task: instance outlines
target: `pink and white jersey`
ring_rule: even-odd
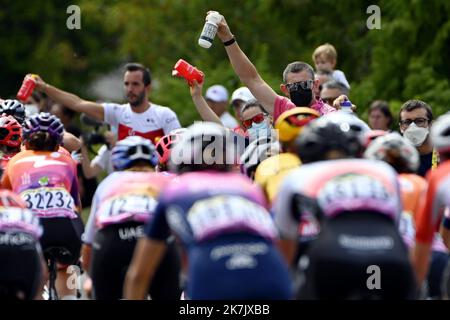
[[[247,177],[233,173],[205,172],[191,172],[179,176],[177,184],[171,185],[165,189],[159,200],[154,219],[145,227],[145,234],[150,238],[161,240],[167,239],[171,233],[171,229],[184,245],[188,246],[226,234],[243,233],[259,236],[271,240],[279,236],[278,235],[274,222],[266,207],[266,201],[263,193],[259,186],[254,185]]]
[[[106,177],[98,187],[94,195],[90,214],[83,238],[84,243],[92,243],[96,231],[110,225],[133,221],[144,223],[148,222],[152,217],[157,204],[157,198],[161,190],[172,178],[159,173],[147,172],[125,171],[123,172],[115,172]]]
[[[398,223],[400,218],[402,205],[397,175],[393,168],[384,162],[362,159],[342,159],[344,160],[323,161],[311,164],[305,164],[291,172],[289,176],[283,182],[274,206],[275,220],[283,236],[291,238],[297,238],[300,219],[313,219],[319,213],[330,218],[347,211],[372,211],[389,217]]]
[[[134,135],[141,136],[150,140],[155,144],[157,141],[156,139],[168,134],[171,131],[181,127],[176,114],[170,109],[166,107],[154,104],[149,102],[150,106],[144,113],[135,113],[129,104],[104,103],[104,116],[105,122],[118,129],[118,140],[122,140],[128,136],[132,136]]]
[[[0,232],[8,233],[11,232],[23,232],[28,234],[32,236],[35,240],[39,240],[43,232],[42,226],[40,225],[39,218],[30,210],[21,208],[13,207],[0,207]]]

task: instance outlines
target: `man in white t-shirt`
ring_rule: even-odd
[[[151,78],[150,71],[141,64],[133,63],[126,64],[126,70],[124,76],[124,88],[128,104],[105,103],[101,104],[84,100],[73,94],[61,90],[44,82],[39,76],[36,80],[36,88],[41,91],[45,92],[51,99],[75,111],[85,113],[94,118],[100,121],[105,122],[113,127],[117,129],[118,140],[121,140],[128,136],[137,135],[150,139],[155,144],[157,139],[167,134],[172,130],[181,127],[176,114],[169,108],[149,102],[149,95],[151,87]]]
[[[206,90],[205,99],[210,107],[219,117],[221,121],[224,126],[232,129],[238,126],[238,123],[234,117],[227,111],[228,105],[228,101],[229,97],[227,89],[221,85],[213,85]]]

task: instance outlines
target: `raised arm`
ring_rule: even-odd
[[[104,121],[104,109],[102,105],[97,103],[84,100],[77,96],[71,93],[66,92],[46,83],[38,75],[36,78],[36,89],[43,92],[53,100],[58,103],[63,105],[74,111],[79,112],[85,113],[94,118],[100,121]]]
[[[81,141],[77,137],[70,133],[66,131],[64,131],[63,138],[63,147],[70,152],[74,151],[78,151],[81,147]]]
[[[278,94],[262,79],[254,65],[240,48],[236,41],[230,45],[225,46],[226,51],[233,68],[235,72],[246,87],[247,86],[256,99],[260,102],[269,113],[273,114],[275,100]],[[222,15],[222,20],[219,22],[217,36],[224,42],[230,41],[234,38],[224,17]]]
[[[196,80],[193,80],[192,84],[190,84],[190,90],[192,99],[201,118],[205,121],[214,122],[222,125],[220,118],[216,114],[209,106],[204,98],[202,94],[202,84],[198,84]]]

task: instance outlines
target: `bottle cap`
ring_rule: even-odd
[[[346,100],[340,104],[341,108],[342,111],[349,112],[353,112],[352,109],[352,105],[351,101],[347,100]]]
[[[348,100],[346,100],[340,104],[342,108],[343,107],[350,107],[350,108],[352,107],[352,103]]]
[[[209,48],[213,45],[212,44],[211,42],[201,38],[199,38],[198,43],[201,47],[205,48]]]
[[[216,25],[220,22],[221,18],[221,17],[220,13],[216,11],[213,11],[209,13],[207,17],[207,21]]]

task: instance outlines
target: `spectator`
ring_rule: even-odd
[[[176,115],[171,109],[149,102],[149,95],[151,87],[151,77],[150,70],[138,63],[130,63],[125,66],[126,70],[124,74],[124,88],[128,103],[122,105],[114,103],[105,103],[101,104],[85,100],[73,94],[61,90],[44,82],[39,76],[36,80],[36,88],[45,93],[53,100],[77,112],[83,112],[100,121],[108,124],[117,129],[118,137],[119,141],[130,135],[137,135],[150,139],[154,144],[156,138],[160,138],[174,129],[180,128],[180,124]]]
[[[387,101],[380,100],[376,100],[372,102],[369,108],[368,119],[368,123],[372,130],[380,130],[389,131],[391,130],[391,126],[393,122],[393,116],[388,105]]]
[[[242,124],[242,127],[236,127],[230,130],[239,135],[250,138],[250,140],[253,140],[260,136],[272,134],[272,117],[257,100],[253,99],[244,103],[240,111]],[[213,122],[224,125],[206,102],[202,95],[202,85],[194,81],[190,86],[190,90],[192,99],[201,118],[205,121]]]
[[[280,114],[297,106],[301,106],[310,107],[322,114],[334,111],[336,110],[315,97],[313,93],[318,86],[318,82],[314,77],[314,70],[309,64],[302,62],[294,62],[289,64],[285,69],[283,73],[283,82],[280,86],[281,90],[286,97],[279,96],[261,77],[255,67],[245,54],[240,48],[234,36],[231,32],[224,17],[222,15],[217,34],[224,43],[226,51],[234,70],[241,80],[250,90],[255,97],[272,116],[275,122]]]
[[[94,159],[90,161],[88,149],[86,145],[86,141],[82,137],[81,142],[81,156],[82,154],[81,162],[84,175],[87,179],[93,178],[98,176],[101,172],[106,171],[108,175],[113,172],[113,168],[111,160],[111,149],[115,146],[116,140],[114,135],[111,131],[107,131],[104,135],[105,139],[107,143],[102,145]]]
[[[332,105],[335,100],[340,96],[343,95],[348,96],[349,94],[349,89],[343,84],[335,80],[331,80],[327,82],[326,82],[322,85],[322,89],[320,95],[321,100],[330,105]]]
[[[316,97],[320,97],[320,94],[323,88],[323,84],[333,79],[332,76],[332,72],[327,70],[323,70],[319,71],[316,71],[315,74],[315,79],[317,79],[319,84],[314,93]]]
[[[234,91],[231,98],[231,102],[230,102],[234,110],[235,116],[238,121],[241,128],[243,128],[242,123],[242,119],[241,110],[245,103],[251,100],[255,100],[254,96],[251,94],[250,90],[246,87],[240,87]]]
[[[431,107],[425,102],[418,100],[408,100],[401,108],[399,115],[399,122],[400,130],[404,137],[410,141],[417,149],[420,155],[420,165],[417,173],[424,177],[429,169],[437,166],[438,158],[437,154],[433,150],[433,146],[429,136],[429,132],[433,119],[433,115]]]
[[[213,85],[207,89],[205,96],[207,102],[210,107],[216,114],[220,119],[223,125],[228,128],[232,129],[238,126],[238,123],[234,117],[227,111],[229,95],[227,90],[224,86],[220,85]]]
[[[332,73],[332,78],[346,86],[350,90],[350,86],[343,72],[339,70],[335,70],[336,65],[337,61],[337,54],[336,50],[333,45],[329,44],[330,43],[326,43],[316,48],[313,54],[313,60],[315,64],[317,71],[328,71]]]
[[[66,131],[71,133],[78,138],[81,134],[81,130],[73,123],[76,116],[76,113],[72,110],[58,103],[54,103],[50,109],[50,113],[55,115],[60,119],[63,124]]]

